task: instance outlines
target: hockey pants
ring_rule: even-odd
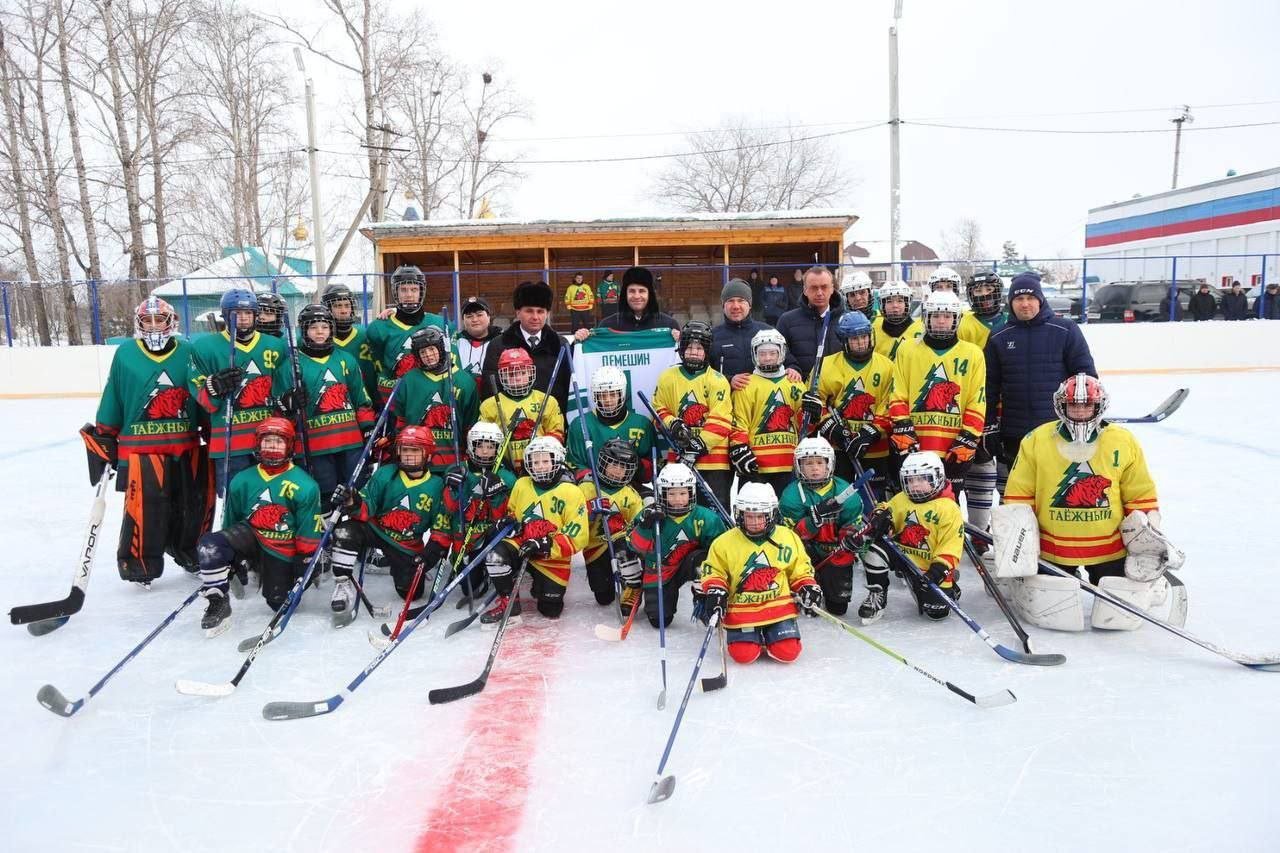
[[[206,449],[202,447],[180,456],[135,454],[128,459],[125,476],[118,481],[117,488],[125,493],[124,511],[117,552],[118,569],[122,580],[143,583],[153,581],[163,574],[165,552],[190,572],[196,569],[196,545],[201,535],[211,528],[214,503]]]

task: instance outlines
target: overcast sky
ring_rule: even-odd
[[[596,2],[475,2],[424,5],[450,53],[499,66],[531,101],[533,120],[506,133],[523,138],[680,132],[716,127],[725,117],[744,117],[754,124],[854,125],[887,118],[887,34],[893,2],[753,3],[650,2],[621,4]],[[1072,129],[1171,129],[1176,104],[1192,104],[1196,127],[1280,119],[1280,3],[1272,2],[970,2],[905,0],[900,36],[902,117],[997,127]],[[992,252],[1007,238],[1031,255],[1080,254],[1087,208],[1170,188],[1173,134],[1054,135],[905,126],[903,130],[903,237],[940,247],[942,232],[962,216],[976,217]],[[647,190],[654,164],[530,165],[527,179],[510,200],[508,213],[519,216],[593,216],[665,209]],[[1280,126],[1184,133],[1181,185],[1280,165]],[[888,128],[879,127],[836,138],[847,167],[859,181],[847,203],[862,219],[852,233],[862,242],[887,240]],[[680,135],[512,142],[537,159],[584,158],[679,151]],[[1259,102],[1265,105],[1211,109],[1208,105]],[[1113,114],[1061,115],[1121,110]]]

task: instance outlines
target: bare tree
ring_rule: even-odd
[[[96,227],[89,192],[86,165],[82,146],[78,108],[72,90],[69,41],[70,37],[67,14],[62,0],[53,0],[53,6],[58,46],[58,72],[63,97],[64,117],[69,134],[76,173],[80,220],[84,231],[88,260],[87,273],[91,279],[98,280],[103,276]]]
[[[804,137],[799,129],[791,127],[780,130],[752,129],[739,120],[711,133],[692,134],[685,138],[686,151],[655,175],[653,192],[689,212],[750,212],[775,209],[793,209],[829,205],[845,197],[852,185],[843,170],[837,150],[827,140]]]
[[[943,250],[945,259],[952,262],[962,276],[968,277],[976,271],[976,262],[990,258],[983,246],[981,224],[974,219],[965,217],[956,220],[952,227],[943,233]]]
[[[490,138],[498,127],[514,119],[528,118],[528,112],[521,100],[507,83],[494,84],[492,72],[486,71],[481,73],[481,85],[479,97],[473,101],[463,89],[463,120],[459,142],[463,156],[462,169],[459,174],[458,213],[461,218],[474,218],[483,200],[493,203],[493,197],[505,190],[511,181],[523,177],[516,164],[519,157],[500,157],[491,153]]]
[[[422,207],[423,219],[430,219],[444,207],[453,194],[452,178],[462,166],[463,161],[458,143],[462,123],[458,113],[461,100],[460,77],[442,56],[428,55],[411,64],[408,79],[392,93],[389,101],[396,123],[406,128],[406,135],[413,143],[412,153],[391,163],[397,181],[413,190]]]

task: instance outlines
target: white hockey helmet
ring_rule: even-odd
[[[912,501],[920,503],[933,499],[941,492],[946,483],[945,471],[942,461],[938,455],[930,451],[910,453],[904,461],[900,473],[901,487]]]
[[[565,457],[565,450],[559,440],[552,436],[541,435],[532,439],[526,447],[523,456],[523,465],[526,472],[538,485],[549,485],[557,481],[562,473]],[[550,464],[545,463],[544,456],[550,456]]]
[[[819,437],[808,437],[800,441],[795,450],[793,467],[795,476],[806,486],[813,487],[822,487],[831,481],[834,472],[835,454],[833,448],[826,439]],[[811,471],[814,466],[805,466],[804,461],[815,458],[825,460],[826,464],[821,476],[813,476],[806,473],[806,467]]]
[[[655,480],[655,501],[662,512],[674,515],[684,515],[696,504],[696,479],[692,470],[684,463],[677,462],[668,464],[659,472]],[[668,490],[681,488],[688,489],[689,499],[683,506],[673,507],[668,499]]]
[[[931,291],[938,291],[940,285],[945,283],[950,285],[951,292],[958,292],[962,282],[961,278],[955,270],[946,266],[942,266],[929,276],[928,281],[928,285]]]
[[[593,407],[598,415],[605,417],[612,418],[625,409],[626,405],[627,378],[624,372],[616,366],[606,365],[596,369],[590,378],[590,387]],[[618,392],[617,401],[607,404],[602,404],[600,395],[612,392]]]
[[[761,330],[754,335],[751,341],[751,354],[754,367],[760,373],[767,376],[776,376],[784,372],[787,347],[785,337],[773,328]],[[767,349],[773,346],[777,351],[777,358],[776,363],[768,367],[762,366],[760,355],[762,349]]]
[[[891,316],[888,310],[889,300],[899,298],[903,299],[901,313],[892,315],[893,319],[907,318],[909,312],[913,293],[909,285],[900,280],[890,280],[881,286],[878,292],[881,305],[881,311],[887,316]]]
[[[770,536],[779,520],[778,499],[772,486],[765,483],[752,482],[741,486],[738,491],[737,498],[734,504],[734,521],[749,537],[761,538]],[[747,529],[745,515],[749,513],[766,515],[764,530],[754,531]]]
[[[951,340],[955,338],[963,311],[962,303],[957,295],[950,291],[941,290],[930,293],[925,299],[922,306],[921,317],[926,335],[944,340]],[[932,321],[933,315],[951,314],[952,319],[948,327],[940,331],[934,328]]]
[[[859,270],[851,273],[843,278],[839,287],[839,292],[846,305],[849,296],[857,292],[873,290],[873,284],[871,278],[864,272]]]
[[[474,462],[478,460],[487,468],[491,465],[503,441],[503,432],[496,424],[484,421],[477,421],[467,433],[467,453],[470,460]],[[481,442],[488,442],[494,445],[492,454],[486,454],[481,461],[478,447]]]

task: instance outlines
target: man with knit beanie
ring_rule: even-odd
[[[711,331],[713,340],[710,366],[729,379],[734,390],[739,390],[747,384],[754,369],[751,353],[751,340],[757,332],[772,327],[752,317],[753,294],[750,285],[739,277],[731,280],[722,288],[721,298],[724,320]]]

